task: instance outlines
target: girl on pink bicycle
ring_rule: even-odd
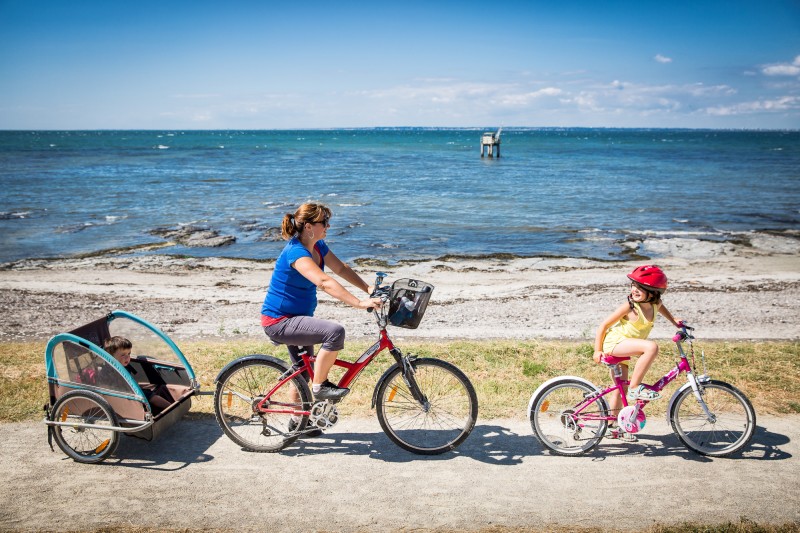
[[[678,328],[682,324],[681,320],[676,320],[661,301],[661,297],[667,288],[667,277],[659,267],[654,265],[645,265],[636,268],[627,276],[631,281],[630,292],[626,302],[620,306],[603,321],[597,331],[594,346],[594,360],[599,363],[603,355],[613,355],[617,357],[638,357],[627,391],[627,400],[634,403],[638,400],[652,401],[662,397],[659,393],[640,384],[658,354],[658,345],[653,341],[648,339],[658,312]],[[619,393],[613,393],[609,402],[610,411],[614,413],[620,411],[622,402]],[[628,369],[626,361],[622,366],[623,371],[622,380],[628,381]]]

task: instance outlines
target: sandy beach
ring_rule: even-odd
[[[628,290],[626,274],[636,265],[654,261],[666,270],[671,283],[664,301],[673,314],[696,326],[698,337],[708,339],[800,339],[800,239],[762,234],[747,246],[686,239],[658,240],[640,247],[667,257],[651,261],[605,262],[582,259],[550,258],[450,258],[385,266],[360,263],[353,266],[366,279],[372,281],[376,270],[386,271],[389,281],[408,277],[431,282],[435,288],[425,319],[418,330],[396,330],[396,338],[459,339],[591,339],[599,321],[624,300]],[[49,260],[29,260],[0,265],[0,341],[43,340],[84,323],[115,309],[130,311],[158,325],[176,339],[264,337],[257,318],[274,263],[231,259],[174,257],[162,255],[133,256],[111,254],[93,257]],[[317,315],[343,323],[350,339],[373,338],[376,330],[373,319],[320,293]],[[672,326],[659,319],[651,337],[666,338],[673,334]]]

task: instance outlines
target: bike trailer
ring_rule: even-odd
[[[175,343],[155,326],[132,314],[118,310],[66,333],[58,334],[49,340],[45,354],[49,395],[49,402],[46,406],[49,439],[54,438],[61,449],[75,460],[89,463],[100,462],[111,454],[116,447],[119,432],[150,441],[179,420],[191,408],[191,397],[200,391],[193,369]],[[104,343],[114,335],[129,339],[133,345],[129,370],[103,349]],[[147,398],[155,389],[173,403],[156,414]]]

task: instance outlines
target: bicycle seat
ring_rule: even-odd
[[[631,357],[619,357],[611,355],[605,355],[601,357],[601,363],[605,364],[610,366],[618,364],[625,361],[629,361]]]

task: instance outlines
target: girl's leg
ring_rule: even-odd
[[[622,407],[622,401],[621,396],[618,390],[609,394],[609,406],[611,414],[618,415]],[[622,374],[621,379],[627,382],[629,370],[627,365],[621,364]],[[623,388],[623,394],[627,394],[627,388],[625,385]],[[612,375],[612,381],[613,379],[613,373]]]
[[[639,356],[631,376],[629,386],[630,391],[636,390],[641,384],[644,377],[658,354],[659,349],[657,344],[653,341],[644,339],[626,339],[618,344],[613,350],[613,354],[617,356]],[[660,397],[657,393],[653,399]]]

